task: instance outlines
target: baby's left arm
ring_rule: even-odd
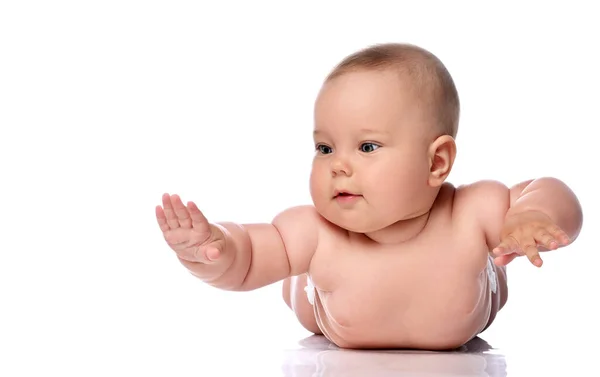
[[[490,182],[480,183],[478,197],[484,211],[480,211],[481,221],[488,244],[492,243],[491,249],[498,265],[506,265],[518,256],[527,256],[531,263],[539,267],[543,264],[539,254],[540,250],[552,250],[572,243],[578,236],[582,226],[582,211],[580,203],[573,191],[563,182],[555,178],[545,177],[520,183],[510,188],[496,182]]]
[[[564,231],[572,243],[577,237],[581,229],[583,217],[580,203],[574,192],[563,182],[555,178],[549,177],[545,177],[534,180],[526,181],[511,188],[510,201],[510,207],[507,213],[507,218],[511,216],[523,213],[529,211],[537,211],[547,215],[554,224]]]
[[[510,189],[510,205],[506,214],[501,235],[502,239],[500,244],[492,250],[494,255],[499,257],[497,264],[507,264],[517,256],[526,255],[534,266],[540,267],[543,263],[537,250],[553,250],[572,243],[578,236],[582,226],[582,210],[579,201],[574,193],[564,182],[552,177],[545,177],[518,184]]]

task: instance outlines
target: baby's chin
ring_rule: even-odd
[[[332,209],[323,210],[318,207],[316,207],[317,212],[325,219],[332,224],[340,228],[349,232],[363,234],[376,232],[385,228],[392,224],[375,223],[365,216],[361,216],[357,214],[354,216],[345,216],[341,213]]]

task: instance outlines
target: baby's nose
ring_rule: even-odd
[[[340,174],[349,176],[352,174],[352,170],[350,164],[347,160],[341,158],[337,158],[333,161],[332,162],[331,166],[332,174],[333,176],[338,175]]]

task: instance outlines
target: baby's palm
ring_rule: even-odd
[[[222,252],[224,240],[223,234],[220,230],[209,223],[202,213],[193,202],[189,202],[187,208],[182,202],[178,195],[174,195],[164,194],[162,199],[164,207],[156,206],[156,217],[165,239],[168,244],[177,254],[179,258],[192,262],[209,263],[218,258]]]
[[[164,232],[163,231],[164,237],[168,244],[177,252],[186,252],[190,253],[194,251],[193,249],[200,247],[210,236],[210,232],[206,232],[205,230],[198,230],[194,228],[181,228],[171,229]]]

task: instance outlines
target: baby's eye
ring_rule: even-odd
[[[363,143],[360,148],[362,152],[366,152],[367,153],[372,152],[378,148],[379,148],[379,145],[372,143]]]
[[[332,153],[332,148],[329,148],[331,147],[324,145],[320,144],[315,148],[322,154],[327,154]]]

